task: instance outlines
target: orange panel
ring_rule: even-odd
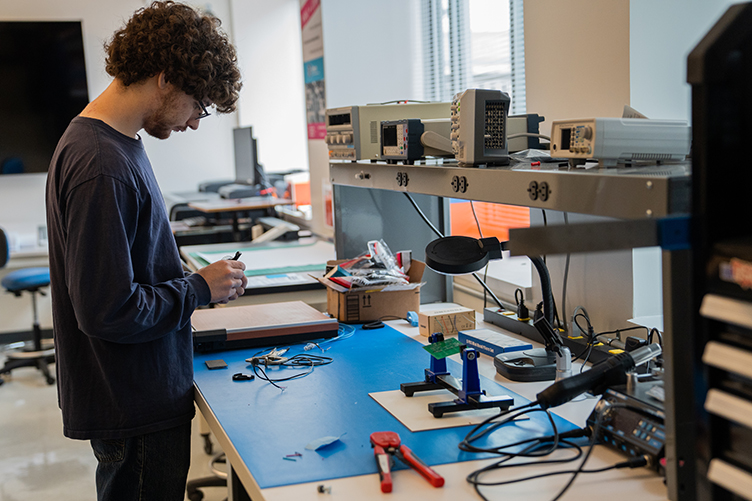
[[[529,227],[530,221],[529,208],[482,202],[475,202],[474,206],[484,237],[495,236],[501,241],[508,241],[509,229]],[[452,235],[461,235],[479,238],[478,229],[472,212],[471,203],[467,202],[454,202],[450,204],[450,212]]]
[[[296,206],[305,205],[310,205],[311,201],[310,182],[305,182],[303,183],[293,183],[292,186],[293,199]]]

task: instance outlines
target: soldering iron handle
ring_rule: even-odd
[[[434,471],[434,470],[424,463],[416,456],[412,452],[407,446],[401,445],[399,450],[401,459],[418,472],[434,487],[442,487],[444,484],[444,478]]]
[[[625,377],[625,373],[634,367],[634,361],[628,353],[624,352],[604,360],[597,364],[587,371],[559,381],[550,386],[537,395],[537,400],[543,410],[566,403],[586,391],[594,391],[598,394],[598,389],[604,389],[608,386],[619,383]]]

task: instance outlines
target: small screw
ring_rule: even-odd
[[[646,216],[651,218],[653,213],[651,209],[647,209],[646,212]]]
[[[653,185],[652,181],[647,181],[646,185],[647,189],[652,189]]]

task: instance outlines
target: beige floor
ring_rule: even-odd
[[[62,420],[58,405],[55,385],[48,386],[39,372],[31,368],[22,368],[13,371],[12,377],[5,377],[5,384],[0,385],[0,501],[84,501],[96,499],[94,476],[96,462],[88,442],[67,439],[62,434]],[[199,434],[198,420],[194,420],[191,469],[189,473],[189,480],[210,475],[209,463],[210,457],[204,453],[204,440]],[[226,489],[211,487],[203,490],[205,501],[218,501],[226,498]],[[216,441],[212,439],[214,452],[220,452]],[[0,366],[4,361],[4,355],[0,352]]]

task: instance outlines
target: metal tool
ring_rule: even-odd
[[[422,475],[429,483],[435,487],[442,487],[444,484],[444,478],[438,474],[431,468],[424,463],[406,446],[401,444],[400,436],[394,432],[375,432],[370,435],[370,441],[373,448],[379,471],[381,482],[381,492],[388,493],[392,491],[392,482],[391,471],[392,455],[396,457]]]
[[[262,355],[257,355],[245,360],[252,365],[261,365],[265,366],[274,365],[280,365],[289,360],[289,358],[283,356],[290,348],[274,348],[269,353]]]

